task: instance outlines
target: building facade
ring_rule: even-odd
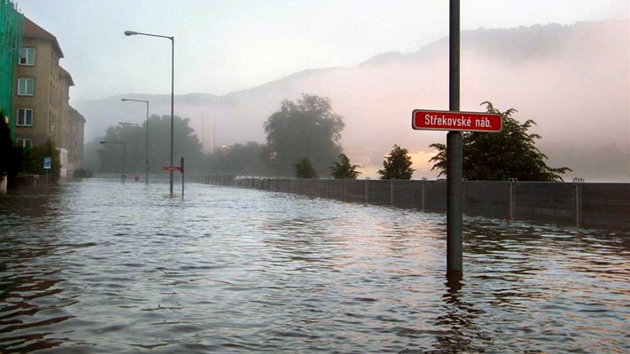
[[[79,169],[83,168],[84,146],[84,132],[85,118],[75,109],[69,106],[69,121],[67,125],[66,133],[64,135],[65,139],[64,144],[68,152],[67,161],[67,176],[71,177],[73,172]]]
[[[70,74],[59,65],[59,60],[64,57],[56,37],[25,17],[23,41],[19,51],[19,58],[15,78],[13,108],[15,112],[15,142],[26,149],[45,144],[49,138],[59,151],[61,166],[60,178],[71,176],[74,170],[82,167],[83,155],[83,125],[85,121],[81,115],[69,105],[69,90],[74,83]]]

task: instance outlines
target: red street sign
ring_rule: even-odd
[[[176,171],[181,170],[181,167],[179,166],[162,166],[163,170],[168,171]]]
[[[500,114],[471,112],[438,111],[429,110],[414,110],[412,113],[412,128],[415,130],[436,130],[459,131],[488,132],[492,132],[499,133],[502,129],[502,118]]]

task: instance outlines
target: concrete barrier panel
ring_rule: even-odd
[[[425,211],[430,212],[446,213],[447,195],[447,185],[446,180],[440,180],[438,181],[426,181],[425,204]]]
[[[582,211],[582,219],[584,227],[606,227],[630,229],[630,184],[623,184],[615,183],[587,184],[585,183],[581,185]]]
[[[365,186],[366,180],[346,180],[346,202],[352,202],[365,203]]]
[[[510,205],[511,195],[510,182],[495,182],[473,181],[464,182],[464,214],[474,216],[482,216],[494,218],[506,219],[510,219]]]
[[[422,189],[424,181],[401,180],[395,182],[394,187],[394,206],[397,207],[407,209],[421,209],[422,205]]]
[[[369,204],[380,205],[391,205],[391,189],[392,181],[388,180],[370,180],[368,187],[368,196]]]
[[[550,222],[567,225],[576,225],[576,201],[572,184],[553,182],[519,182],[515,187],[514,197],[515,201],[515,218],[523,220]]]
[[[581,183],[539,182],[463,181],[464,195],[463,205],[465,215],[561,224],[580,227],[630,230],[630,183]],[[223,175],[214,176],[189,176],[188,180],[206,183],[251,188],[347,201],[442,213],[446,213],[447,185],[445,180],[431,181],[297,179],[276,178],[238,177]]]

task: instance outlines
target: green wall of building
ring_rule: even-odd
[[[19,57],[19,52],[22,42],[24,27],[24,16],[18,12],[15,3],[10,0],[0,0],[0,111],[3,111],[5,116],[9,118],[9,123],[11,130],[11,139],[15,139],[15,112],[12,104],[15,81],[15,72]]]

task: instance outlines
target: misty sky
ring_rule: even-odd
[[[377,54],[391,51],[412,52],[433,41],[448,35],[448,0],[389,0],[385,1],[345,0],[284,0],[280,1],[208,0],[15,0],[20,11],[33,21],[57,37],[65,56],[59,63],[73,75],[75,86],[71,90],[71,101],[94,99],[129,93],[170,94],[170,40],[139,36],[125,37],[123,31],[131,30],[175,37],[175,94],[206,93],[220,95],[257,86],[306,69],[336,67],[353,67]],[[461,30],[481,28],[505,28],[549,23],[572,24],[578,21],[615,18],[628,19],[630,10],[628,0],[462,0]]]

